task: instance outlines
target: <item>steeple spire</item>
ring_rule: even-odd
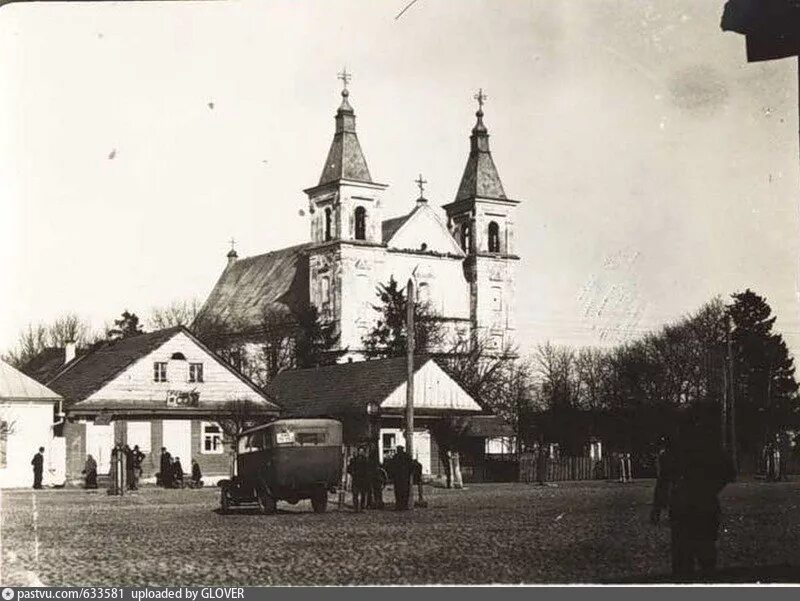
[[[348,85],[352,77],[345,67],[338,77],[344,84],[341,92],[342,100],[335,117],[335,133],[318,186],[342,179],[370,183],[372,180],[356,134],[354,111],[348,100],[349,94]]]
[[[456,197],[456,201],[477,197],[507,199],[490,151],[488,130],[483,121],[484,113],[482,108],[487,97],[481,87],[474,98],[478,103],[478,109],[476,113],[477,120],[470,137],[470,152]]]

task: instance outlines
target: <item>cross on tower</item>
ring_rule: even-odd
[[[343,82],[343,87],[346,91],[348,84],[352,77],[352,74],[347,72],[346,67],[344,67],[342,72],[339,73],[337,77]]]
[[[234,238],[232,237],[229,241],[229,242],[231,246],[231,251],[235,251],[235,246],[236,242]]]
[[[488,96],[484,94],[482,88],[479,88],[479,89],[478,93],[474,95],[474,99],[478,101],[480,111],[482,109],[484,102],[488,97]]]
[[[423,179],[423,178],[422,174],[420,174],[417,180],[414,180],[420,190],[420,198],[424,198],[424,185],[429,182],[426,181],[428,180]]]

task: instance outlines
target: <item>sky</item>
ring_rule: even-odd
[[[489,96],[484,107],[494,158],[508,196],[520,201],[515,232],[521,261],[517,286],[518,342],[524,351],[543,341],[580,346],[615,344],[675,321],[715,296],[751,288],[768,298],[793,354],[800,350],[797,62],[793,59],[747,64],[743,37],[719,30],[722,0],[419,0],[397,19],[407,0],[238,1],[10,4],[0,10],[0,350],[12,347],[21,328],[73,311],[99,328],[127,309],[145,318],[153,308],[181,299],[205,299],[223,269],[232,236],[242,257],[308,240],[307,200],[302,190],[317,183],[332,136],[343,65],[352,73],[350,101],[356,111],[359,138],[374,180],[387,184],[385,218],[403,214],[413,208],[418,173],[427,178],[426,197],[437,206],[453,200],[467,156],[478,87]]]

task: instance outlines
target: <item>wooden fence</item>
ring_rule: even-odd
[[[541,471],[541,480],[547,482],[579,480],[590,480],[619,479],[621,471],[620,459],[607,457],[597,461],[588,457],[561,457],[556,459],[545,458]],[[519,475],[519,482],[536,482],[540,480],[538,461],[537,455],[533,453],[525,453],[520,456]]]

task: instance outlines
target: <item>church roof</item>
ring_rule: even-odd
[[[507,198],[489,148],[489,136],[488,131],[483,122],[483,112],[480,108],[476,113],[477,122],[472,131],[470,138],[470,151],[455,200],[456,202],[476,197],[503,199]]]
[[[21,372],[0,359],[0,401],[18,401],[47,400],[56,401],[61,399],[60,395]]]
[[[251,257],[239,259],[226,268],[199,313],[195,323],[199,323],[206,319],[225,324],[235,332],[244,332],[260,326],[267,311],[272,310],[289,316],[296,313],[309,300],[308,261],[305,251],[311,244],[305,243]]]
[[[336,126],[334,136],[318,185],[322,185],[342,179],[361,182],[373,183],[356,132],[354,111],[348,101],[349,91],[345,88],[342,92],[342,102],[336,113],[335,120]]]
[[[407,376],[405,357],[337,364],[330,366],[281,372],[270,382],[268,389],[283,410],[282,417],[300,417],[333,416],[351,413],[364,414],[370,402],[379,404],[404,382]],[[415,372],[431,359],[426,356],[416,356],[414,366]]]
[[[383,243],[387,243],[394,235],[413,215],[416,209],[416,207],[412,211],[405,215],[382,221],[382,239]]]

